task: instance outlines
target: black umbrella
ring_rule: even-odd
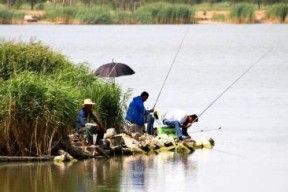
[[[128,75],[131,75],[135,73],[133,69],[131,69],[128,65],[121,63],[115,63],[113,60],[112,63],[108,63],[101,66],[95,71],[95,75],[102,77],[116,77]]]

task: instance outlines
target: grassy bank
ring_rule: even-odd
[[[281,23],[285,22],[286,19],[288,14],[288,4],[280,3],[276,4],[274,4],[267,12],[267,18],[272,19],[272,20],[275,19],[279,21]]]
[[[96,104],[94,112],[99,118],[102,124],[106,127],[113,127],[120,128],[123,120],[122,111],[121,98],[123,94],[119,86],[102,80],[97,78],[85,64],[74,65],[62,55],[52,50],[41,43],[27,43],[1,42],[0,47],[0,81],[1,85],[0,90],[0,155],[49,155],[61,148],[66,148],[67,134],[72,131],[77,113],[81,106],[82,101],[86,98],[91,98]]]
[[[35,5],[35,11],[30,11],[28,6],[21,6],[18,10],[8,9],[2,12],[3,17],[0,14],[0,22],[4,23],[27,22],[29,17],[31,21],[38,21],[38,23],[75,24],[183,24],[202,23],[208,21],[211,23],[215,22],[230,23],[260,23],[264,22],[283,23],[287,23],[287,3],[261,4],[261,6],[255,3],[242,3],[228,2],[207,3],[203,2],[199,4],[195,3],[176,2],[172,3],[168,1],[162,2],[153,1],[137,3],[124,5],[113,1],[115,3],[103,2],[93,3],[86,5],[80,2],[66,6],[54,5],[50,3],[41,3]],[[23,20],[22,12],[25,12],[28,17]]]
[[[255,5],[250,3],[240,3],[233,6],[230,11],[230,16],[231,20],[237,23],[253,23],[255,18]]]
[[[19,11],[15,10],[10,10],[3,7],[0,7],[0,24],[19,24],[23,23],[24,16],[24,12]]]

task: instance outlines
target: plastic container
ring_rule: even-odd
[[[175,129],[174,127],[170,127],[163,125],[162,126],[158,126],[157,129],[158,132],[158,136],[165,135],[165,134],[170,137],[177,138],[176,134]]]

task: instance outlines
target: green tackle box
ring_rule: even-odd
[[[164,135],[166,134],[167,136],[175,138],[177,137],[176,134],[175,129],[174,127],[170,127],[163,125],[161,126],[159,126],[157,127],[157,131],[159,136]]]

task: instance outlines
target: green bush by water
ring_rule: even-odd
[[[26,43],[2,42],[0,48],[1,75],[0,80],[1,84],[0,89],[0,155],[48,155],[67,145],[67,135],[73,130],[76,116],[82,105],[84,98],[90,98],[96,103],[94,111],[103,126],[107,128],[114,127],[119,131],[123,122],[122,98],[123,94],[121,89],[117,84],[104,81],[96,77],[86,64],[74,65],[70,62],[62,55],[49,49],[48,47],[40,43]]]
[[[45,19],[52,22],[58,22],[68,24],[73,23],[79,10],[78,8],[66,7],[59,7],[53,8],[51,7],[47,9],[45,15],[42,17]]]
[[[236,20],[239,23],[253,23],[255,18],[255,5],[250,3],[238,3],[233,6],[230,11],[230,16],[232,20]]]
[[[145,5],[138,9],[137,10],[134,15],[134,18],[140,22],[141,23],[166,24],[179,23],[194,23],[195,21],[194,17],[195,13],[195,9],[193,7],[182,4],[175,4],[165,3],[159,2],[161,3],[153,3]]]
[[[286,19],[288,14],[288,5],[283,3],[277,3],[279,4],[275,4],[267,11],[267,15],[266,16],[271,19],[278,19],[280,23],[281,22],[285,22]]]
[[[21,23],[24,18],[24,13],[22,13],[22,12],[11,9],[3,8],[0,7],[0,24],[6,24]]]
[[[23,43],[4,42],[0,43],[0,78],[6,80],[10,78],[10,76],[19,74],[25,70],[32,71],[39,73],[52,73],[56,70],[65,68],[69,63],[64,56],[58,53],[54,52],[48,47],[44,45],[39,42]]]
[[[79,20],[80,23],[85,24],[112,24],[112,17],[110,12],[111,10],[112,9],[106,6],[98,6],[100,7],[95,7],[79,9],[78,12],[76,19]]]

